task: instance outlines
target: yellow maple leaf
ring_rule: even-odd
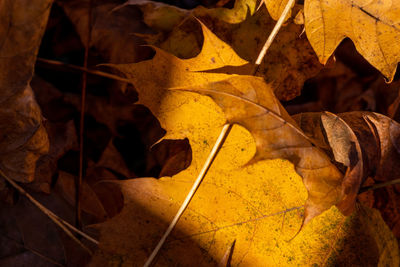
[[[294,163],[296,171],[301,175],[309,196],[305,205],[305,223],[341,201],[345,195],[341,189],[343,176],[323,151],[315,146],[312,141],[300,129],[275,97],[271,87],[266,84],[263,79],[252,76],[239,75],[225,80],[202,85],[178,89],[197,92],[211,97],[223,110],[229,122],[241,125],[251,132],[255,140],[257,150],[251,161],[253,163],[265,159],[274,159],[278,158],[287,159]]]
[[[208,27],[220,38],[229,44],[239,56],[250,62],[255,62],[263,45],[262,40],[266,40],[275,23],[264,9],[258,11],[251,16],[256,2],[252,0],[237,0],[233,9],[219,8],[207,9],[203,7],[198,7],[189,13],[172,6],[164,6],[157,8],[157,4],[145,0],[146,4],[141,6],[145,23],[152,28],[163,33],[146,37],[147,41],[152,44],[181,58],[191,58],[197,55],[201,49],[202,35],[199,25],[191,15],[195,16]],[[315,76],[322,67],[304,34],[301,37],[302,27],[291,22],[285,27],[283,27],[269,50],[267,55],[259,67],[255,75],[263,77],[269,82],[274,84],[275,93],[280,100],[289,100],[299,95],[305,81],[311,77]],[[172,14],[178,13],[182,15],[172,24],[165,20]]]
[[[226,79],[231,75],[224,73],[220,73],[204,72],[208,70],[217,69],[227,66],[236,67],[243,67],[242,71],[251,72],[250,65],[236,54],[230,46],[220,40],[208,29],[202,24],[204,36],[204,42],[202,50],[198,56],[187,60],[181,59],[160,49],[155,48],[156,54],[152,60],[145,61],[134,64],[128,64],[108,65],[124,73],[133,83],[139,94],[139,100],[138,104],[143,104],[147,107],[156,115],[160,122],[162,127],[167,130],[167,138],[175,139],[180,138],[185,138],[185,135],[173,136],[173,127],[169,127],[166,123],[170,119],[165,117],[166,112],[165,108],[169,110],[169,106],[162,103],[171,103],[175,93],[164,89],[169,88],[204,84],[204,83]]]

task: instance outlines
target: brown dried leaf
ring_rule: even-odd
[[[320,147],[326,150],[337,163],[340,163],[347,168],[340,187],[342,192],[343,197],[336,205],[343,214],[348,215],[354,211],[356,198],[359,191],[360,186],[363,181],[363,159],[360,144],[355,134],[348,124],[335,114],[326,112],[324,113],[305,113],[299,114],[294,117],[306,135],[313,139]]]
[[[57,171],[57,162],[66,152],[70,150],[78,147],[78,143],[75,126],[72,120],[65,123],[54,123],[47,121],[45,124],[46,129],[49,136],[50,146],[49,153],[41,157],[37,162],[35,174],[35,182],[29,185],[29,187],[35,190],[43,192],[50,193],[50,185],[52,181],[53,176]]]
[[[369,163],[367,173],[377,181],[387,181],[400,178],[400,124],[386,116],[377,113],[369,112],[351,112],[349,113],[339,114],[353,130],[359,139],[362,149],[366,151],[365,153]],[[369,132],[365,132],[365,128],[357,127],[361,124],[361,120],[363,120],[363,124],[368,126]],[[366,142],[363,140],[367,138],[371,139],[373,138],[375,142]]]
[[[368,177],[372,177],[375,181],[382,182],[400,178],[400,151],[399,147],[400,133],[400,125],[396,122],[385,116],[377,113],[369,112],[348,112],[336,115],[329,113],[305,113],[299,114],[294,117],[307,136],[315,140],[317,144],[324,144],[320,147],[332,152],[332,157],[336,162],[341,163],[347,168],[346,173],[342,183],[342,190],[345,197],[337,205],[340,210],[345,214],[351,213],[354,209],[356,198],[362,184]]]
[[[124,176],[127,177],[131,178],[133,176],[132,173],[126,165],[124,158],[122,157],[120,153],[115,147],[112,140],[111,139],[107,146],[104,150],[99,160],[96,165],[96,167],[99,167],[106,168]]]
[[[138,8],[130,8],[114,10],[118,5],[117,3],[103,2],[84,0],[60,0],[56,2],[64,9],[66,14],[73,24],[83,44],[87,45],[88,31],[88,22],[89,6],[92,2],[92,25],[90,46],[96,48],[99,53],[110,63],[131,63],[146,59],[151,55],[151,49],[144,46],[145,42],[133,33],[150,33],[145,24],[141,22],[142,14]]]
[[[100,221],[104,221],[108,217],[106,212],[101,202],[98,198],[96,194],[86,182],[84,181],[81,188],[81,202],[82,210],[96,217]],[[76,186],[75,183],[76,178],[74,175],[61,171],[60,170],[57,182],[57,187],[63,197],[73,206],[75,206],[75,198],[76,200],[75,191]]]
[[[0,251],[0,266],[38,266],[43,267],[66,266],[84,266],[90,258],[90,255],[62,231],[43,213],[25,197],[20,197],[16,204],[12,206],[0,203],[0,241],[2,245]],[[72,207],[54,191],[49,195],[38,193],[32,193],[33,197],[60,217],[72,224],[74,220],[74,211]]]
[[[0,127],[2,131],[0,138],[1,153],[0,158],[0,168],[11,178],[21,182],[31,182],[34,178],[36,160],[47,151],[49,146],[46,132],[42,124],[42,119],[40,109],[34,98],[33,92],[29,84],[32,76],[36,56],[48,17],[52,0],[36,0],[27,2],[23,0],[5,0],[0,2],[0,101],[2,105],[0,112]],[[29,4],[29,12],[26,8]]]

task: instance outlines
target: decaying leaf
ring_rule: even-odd
[[[29,187],[36,191],[44,192],[50,194],[50,188],[52,180],[58,169],[58,160],[70,150],[78,148],[78,141],[76,129],[73,120],[64,121],[58,119],[63,116],[61,110],[54,111],[55,106],[61,106],[60,104],[63,94],[51,84],[46,82],[37,76],[34,76],[31,82],[31,85],[36,97],[36,99],[41,108],[43,116],[47,119],[44,123],[49,140],[49,150],[47,154],[40,157],[36,164],[35,177],[34,182],[29,184]]]
[[[139,1],[135,0],[129,0],[123,5],[136,5],[140,6],[144,14],[144,22],[151,27],[160,30],[171,30],[186,18],[189,16],[199,17],[208,16],[214,18],[214,20],[219,20],[227,23],[236,24],[242,22],[249,16],[253,15],[256,9],[256,5],[257,1],[253,0],[238,0],[234,2],[234,8],[215,8],[209,9],[202,6],[199,6],[194,9],[189,11],[177,8],[177,7],[157,2],[143,0]],[[171,19],[171,17],[176,19]]]
[[[151,32],[141,20],[142,15],[138,8],[122,9],[113,11],[119,4],[105,1],[72,0],[57,0],[57,4],[63,8],[66,14],[74,25],[77,32],[83,44],[87,45],[88,31],[89,7],[91,3],[92,20],[91,23],[92,26],[90,40],[90,47],[95,47],[105,60],[110,63],[128,63],[135,62],[146,59],[151,55],[151,49],[142,45],[146,43],[141,38],[133,33],[147,34]]]
[[[377,182],[389,181],[400,177],[400,168],[399,164],[400,160],[399,142],[400,126],[398,123],[383,115],[370,112],[349,112],[336,115],[329,113],[319,113],[304,113],[296,115],[294,117],[306,135],[316,141],[319,146],[332,153],[332,158],[346,167],[345,176],[342,183],[343,196],[345,196],[337,206],[344,214],[348,214],[353,211],[356,198],[362,184],[370,176]]]
[[[51,0],[35,0],[28,3],[32,7],[29,13],[26,12],[26,1],[20,0],[6,0],[0,2],[0,100],[2,106],[0,113],[0,127],[2,131],[0,138],[0,145],[2,149],[0,155],[0,168],[11,178],[21,182],[31,182],[34,178],[36,160],[48,150],[47,134],[42,124],[40,109],[35,100],[29,83],[31,79],[36,56],[52,2]]]
[[[59,229],[54,223],[25,197],[20,197],[16,204],[12,206],[0,202],[0,238],[2,246],[0,254],[0,266],[34,266],[49,267],[70,265],[75,266],[85,266],[89,259],[90,255],[62,232]],[[52,190],[51,195],[35,193],[31,193],[33,197],[68,222],[73,224],[74,218],[74,213],[73,209],[68,203]]]
[[[399,144],[400,130],[400,125],[395,121],[383,115],[370,112],[351,112],[340,114],[339,115],[353,130],[357,136],[366,159],[363,160],[367,163],[366,175],[373,177],[377,181],[387,181],[400,178],[400,167],[398,163],[400,162],[400,148]]]
[[[101,202],[95,193],[88,184],[84,181],[81,187],[81,200],[82,210],[87,213],[95,216],[98,221],[104,221],[108,217],[106,212]],[[69,203],[73,207],[75,206],[76,194],[75,195],[76,189],[75,182],[76,178],[74,175],[61,171],[60,170],[58,177],[56,186],[61,194]]]
[[[68,151],[72,149],[76,149],[78,147],[78,143],[76,134],[76,130],[72,120],[65,123],[52,123],[47,121],[45,125],[49,138],[50,146],[48,154],[41,157],[38,159],[35,174],[35,182],[29,185],[29,187],[37,191],[45,192],[46,193],[50,193],[50,187],[54,175],[57,171],[57,163],[60,158]]]

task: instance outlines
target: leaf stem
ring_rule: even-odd
[[[400,179],[396,179],[394,180],[393,180],[386,182],[375,184],[370,186],[364,187],[359,190],[359,194],[361,194],[368,191],[377,189],[385,187],[391,185],[400,184]]]
[[[185,210],[193,197],[214,160],[232,128],[233,124],[225,124],[215,144],[201,170],[196,180],[186,198],[166,231],[145,263],[143,267],[149,267],[152,263],[155,258],[169,235],[172,231]],[[266,54],[267,51],[275,38],[281,27],[289,11],[295,0],[289,0],[284,10],[259,54],[257,59],[255,63],[256,66],[253,71],[252,75],[254,75]]]
[[[257,72],[258,68],[265,56],[267,51],[271,45],[280,29],[283,24],[284,21],[290,11],[293,4],[294,4],[295,0],[289,0],[284,9],[280,17],[274,27],[267,40],[261,50],[255,63],[256,66],[254,70],[253,75]]]
[[[76,193],[75,197],[76,203],[75,211],[76,215],[76,224],[78,229],[82,229],[81,206],[82,193],[81,192],[84,173],[84,136],[85,118],[87,82],[87,72],[83,72],[82,75],[81,105],[79,137],[79,173],[75,183],[76,189]],[[85,48],[83,68],[87,68],[88,64],[88,59],[92,28],[91,26],[92,14],[92,8],[93,0],[89,0],[88,14],[87,29],[87,36]]]
[[[148,267],[153,261],[169,235],[172,231],[180,218],[187,207],[199,186],[202,181],[215,158],[229,133],[232,127],[232,124],[225,124],[221,132],[200,172],[190,191],[183,202],[175,216],[171,222],[168,228],[149,257],[143,267]]]
[[[107,78],[123,82],[129,83],[133,82],[131,80],[124,78],[120,77],[120,76],[96,70],[89,69],[84,67],[74,65],[58,61],[41,58],[37,58],[37,62],[42,63],[48,65],[57,66],[76,70],[80,71]]]
[[[56,215],[48,209],[35,199],[27,192],[13,180],[6,175],[1,169],[0,171],[0,175],[18,191],[22,195],[26,197],[38,208],[52,220],[56,224],[69,236],[83,248],[91,254],[93,253],[80,241],[69,231],[71,230],[77,233],[98,246],[99,242],[85,233],[76,228],[67,222]]]

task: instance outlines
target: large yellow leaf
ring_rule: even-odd
[[[290,163],[279,159],[259,162],[251,166],[240,168],[253,157],[256,147],[255,143],[249,132],[239,126],[235,126],[217,158],[173,234],[168,240],[159,257],[158,266],[212,266],[218,262],[236,240],[231,264],[245,266],[308,266],[341,263],[346,263],[358,266],[369,264],[387,263],[394,266],[398,263],[398,250],[396,241],[378,213],[368,210],[354,215],[346,219],[336,209],[332,209],[313,220],[290,242],[302,224],[302,206],[306,197],[306,191],[299,177]],[[101,231],[100,248],[92,259],[91,266],[142,266],[178,209],[201,167],[225,120],[224,116],[215,104],[207,97],[186,92],[171,93],[161,104],[160,110],[164,110],[164,124],[179,136],[185,136],[189,138],[193,153],[193,162],[188,169],[170,178],[166,177],[158,180],[151,178],[136,179],[119,183],[124,194],[125,204],[121,214],[99,226]]]
[[[209,96],[222,108],[229,122],[241,125],[250,131],[255,139],[257,150],[251,162],[256,162],[260,160],[281,158],[289,160],[295,164],[295,169],[302,177],[309,196],[305,205],[305,223],[341,201],[344,197],[341,187],[343,176],[335,166],[331,163],[331,159],[306,136],[284,109],[275,97],[271,88],[261,78],[241,75],[224,80],[198,86],[191,86],[183,90],[193,91]]]
[[[302,223],[302,205],[306,197],[306,190],[291,164],[283,160],[261,161],[251,166],[240,168],[253,157],[256,147],[255,143],[249,132],[238,126],[235,126],[205,179],[178,225],[176,230],[167,242],[160,255],[158,265],[165,266],[212,266],[221,259],[236,239],[231,265],[252,266],[312,266],[328,263],[345,263],[361,266],[368,264],[388,263],[394,266],[398,263],[398,250],[396,241],[377,213],[368,210],[346,219],[336,209],[332,209],[310,222],[292,241],[288,242],[295,234]],[[207,97],[184,92],[171,93],[161,104],[160,110],[164,110],[164,124],[178,136],[189,138],[193,153],[193,162],[188,169],[170,178],[166,177],[158,180],[151,178],[136,179],[119,183],[124,194],[125,206],[121,214],[99,226],[101,232],[100,247],[92,261],[92,266],[142,266],[178,209],[201,167],[225,120],[224,116],[215,104]]]
[[[336,263],[344,262],[360,266],[371,263],[398,265],[398,250],[396,241],[377,213],[367,209],[346,219],[334,207],[312,221],[291,241],[302,225],[303,219],[303,206],[307,193],[292,164],[282,159],[260,161],[250,166],[243,167],[256,153],[256,143],[249,132],[240,126],[234,126],[214,163],[173,233],[161,251],[157,264],[163,266],[212,266],[219,262],[234,244],[231,264],[245,266],[302,266],[323,265],[328,262]],[[118,182],[124,194],[125,205],[121,213],[112,219],[98,226],[101,232],[99,249],[92,259],[91,266],[142,266],[170,222],[185,197],[226,120],[225,115],[209,97],[182,91],[166,91],[164,87],[193,86],[237,76],[204,72],[189,72],[228,65],[240,66],[245,62],[235,55],[231,49],[204,28],[205,35],[204,48],[197,58],[182,60],[159,50],[152,60],[131,65],[113,66],[130,76],[139,93],[140,103],[149,107],[167,131],[168,138],[188,138],[193,152],[192,163],[189,168],[176,175],[159,179],[145,178]],[[270,91],[264,91],[267,98]],[[264,99],[274,102],[274,98]]]

